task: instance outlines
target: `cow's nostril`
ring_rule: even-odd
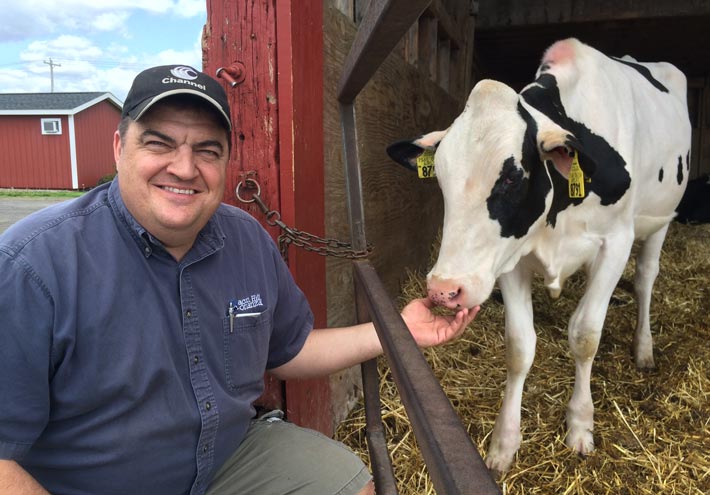
[[[436,304],[452,308],[461,301],[464,290],[460,284],[452,280],[444,280],[436,278],[433,278],[428,281],[428,294],[430,299]]]
[[[449,301],[453,301],[461,296],[462,292],[462,288],[460,287],[455,290],[452,290],[448,292],[448,299]]]

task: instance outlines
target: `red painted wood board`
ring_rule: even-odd
[[[220,67],[242,64],[246,78],[234,88],[225,83],[232,111],[234,144],[230,160],[225,201],[245,209],[263,223],[275,240],[280,233],[279,228],[266,226],[264,215],[254,204],[246,205],[236,200],[233,189],[247,178],[254,178],[261,186],[261,198],[272,209],[279,210],[286,224],[321,235],[324,228],[323,214],[322,49],[322,2],[313,0],[298,2],[297,8],[284,0],[207,0],[208,18],[203,38],[203,69],[213,76]],[[260,402],[267,406],[285,408],[291,421],[332,434],[329,385],[326,379],[286,383],[284,398],[282,385],[273,379],[267,379],[267,389]],[[326,325],[325,262],[320,256],[292,248],[289,252],[289,268],[312,305],[317,327]]]

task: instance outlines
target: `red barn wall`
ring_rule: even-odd
[[[121,110],[105,100],[80,112],[74,116],[75,125],[76,147],[78,175],[78,187],[81,189],[94,187],[101,177],[115,172],[115,162],[113,154],[112,140],[120,119]]]
[[[69,143],[69,132],[67,116],[22,116],[0,116],[0,187],[6,188],[71,189],[71,169]],[[41,130],[41,118],[61,118],[62,135],[42,135]]]

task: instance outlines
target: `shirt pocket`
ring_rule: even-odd
[[[228,316],[223,321],[224,347],[225,376],[228,388],[233,391],[263,387],[263,377],[266,367],[272,319],[270,311],[266,310],[259,314],[233,318],[233,323]]]

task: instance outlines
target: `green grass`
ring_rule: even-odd
[[[85,191],[52,190],[40,190],[18,189],[0,189],[0,197],[16,197],[39,198],[72,198],[81,196]]]

